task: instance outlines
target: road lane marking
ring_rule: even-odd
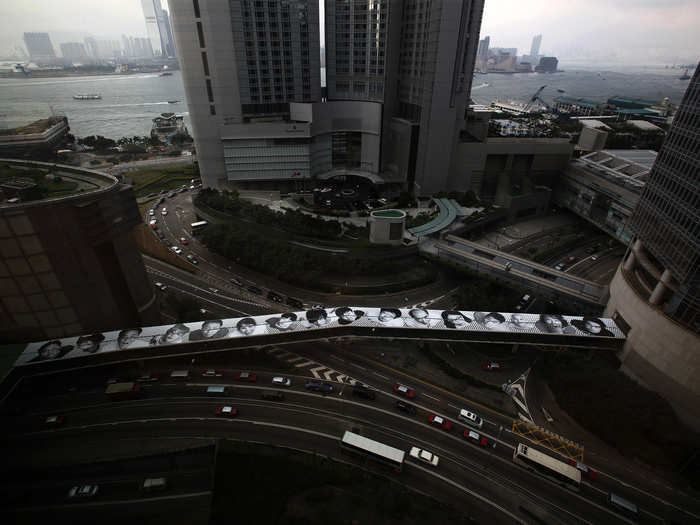
[[[295,364],[295,367],[299,368],[315,364],[317,364],[316,362],[312,361],[303,361],[305,362]]]
[[[389,378],[383,375],[376,372],[372,372],[376,375],[386,380],[389,380]]]
[[[429,395],[430,394],[422,393],[423,396],[427,397],[436,401],[436,402],[440,402],[440,400],[439,399]]]

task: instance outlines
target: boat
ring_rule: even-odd
[[[99,100],[102,98],[100,94],[77,94],[72,97],[77,100]]]
[[[686,69],[684,73],[680,78],[679,76],[679,80],[686,80],[690,79],[690,76],[688,74],[688,69]]]
[[[166,112],[152,119],[151,137],[156,137],[162,142],[169,143],[171,138],[175,135],[189,135],[189,134],[184,122],[184,117],[171,112]]]
[[[561,89],[557,89],[558,92],[561,93],[565,93],[565,90]]]
[[[179,100],[169,100],[168,103],[170,104],[174,104],[179,102]]]
[[[168,76],[172,76],[172,73],[170,72],[164,71],[160,73],[159,74],[160,77]]]

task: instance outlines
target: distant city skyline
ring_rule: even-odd
[[[518,0],[486,0],[480,38],[489,35],[493,47],[517,47],[521,53],[528,53],[534,35],[543,34],[541,54],[552,54],[562,58],[598,59],[636,64],[696,61],[700,52],[700,11],[697,0],[578,0],[554,4],[546,0],[532,0],[524,4]],[[24,47],[23,32],[48,32],[54,46],[59,49],[61,43],[82,41],[85,35],[107,40],[121,39],[122,34],[137,37],[146,37],[146,26],[140,0],[63,0],[59,3],[42,0],[24,0],[3,5],[3,16],[0,20],[0,53],[10,52],[17,45]],[[163,9],[168,9],[167,0],[162,0]]]

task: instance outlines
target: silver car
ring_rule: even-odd
[[[68,494],[68,498],[76,498],[91,497],[95,495],[98,491],[98,485],[84,485],[80,486],[75,486],[71,488]]]
[[[292,382],[290,378],[281,376],[277,376],[272,378],[272,385],[283,386],[287,387],[291,386]]]

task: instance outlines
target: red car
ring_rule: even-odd
[[[201,374],[204,377],[223,377],[223,372],[219,370],[207,369],[209,370],[203,370]]]
[[[393,388],[394,392],[405,396],[411,399],[415,397],[415,393],[414,390],[406,386],[398,384],[395,384]]]
[[[180,243],[184,245],[188,245],[189,244],[187,239],[184,237],[180,237],[179,239]]]
[[[570,264],[574,262],[576,259],[576,257],[574,256],[569,256],[568,258],[567,256],[566,262]]]
[[[497,362],[489,362],[483,364],[483,370],[488,371],[501,371],[505,368],[504,367],[503,363]]]
[[[44,419],[43,423],[50,426],[54,426],[61,425],[64,421],[64,416],[59,415],[56,415],[52,416],[48,416]]]
[[[573,459],[570,459],[568,463],[578,469],[582,474],[582,476],[587,477],[592,480],[598,479],[598,473],[586,465],[582,463],[577,462]]]
[[[464,429],[463,435],[466,440],[483,447],[488,447],[489,443],[487,438],[472,430]]]
[[[238,412],[237,408],[229,406],[224,406],[222,407],[217,407],[215,410],[215,415],[222,417],[227,417],[231,418],[237,416]]]
[[[258,379],[255,373],[247,372],[241,372],[237,375],[237,379],[241,381],[254,382]]]
[[[431,414],[428,419],[429,423],[439,427],[447,431],[451,430],[453,424],[442,417],[437,415]]]

